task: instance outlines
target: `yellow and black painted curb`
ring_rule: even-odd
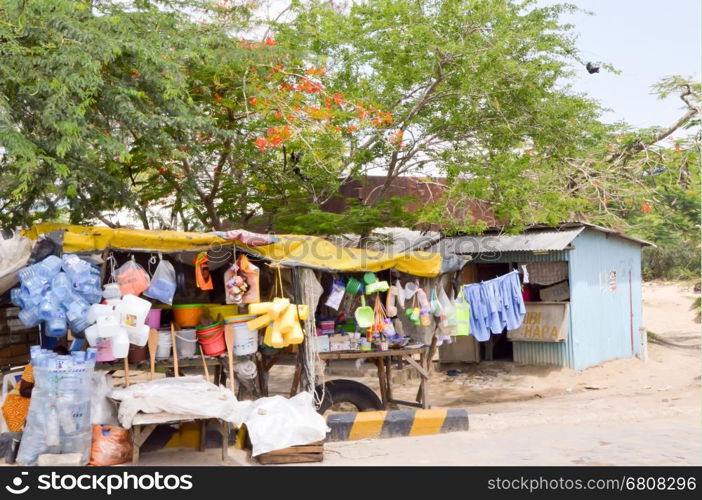
[[[325,441],[342,441],[372,438],[383,438],[425,435],[469,430],[468,410],[461,408],[440,408],[424,410],[402,410],[353,412],[332,414],[327,417],[327,425],[331,429]],[[177,428],[167,425],[159,425],[141,448],[143,452],[159,450],[165,448],[198,448],[200,441],[200,425],[188,422]],[[221,444],[221,437],[215,428],[207,428],[206,448],[219,448]],[[230,435],[230,444],[243,449],[246,436],[245,426],[238,433],[234,427]]]
[[[423,410],[398,410],[332,414],[327,417],[327,425],[331,430],[327,436],[327,441],[342,441],[372,438],[385,438],[405,436],[416,436],[469,430],[469,421],[467,408],[440,408]]]

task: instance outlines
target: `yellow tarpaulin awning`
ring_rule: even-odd
[[[211,233],[186,232],[70,225],[55,223],[36,224],[24,232],[25,236],[35,240],[42,234],[58,230],[65,230],[63,250],[70,253],[79,252],[101,251],[105,249],[172,252],[216,249],[223,246],[234,245],[269,260],[290,266],[300,266],[339,272],[379,271],[394,268],[401,272],[421,277],[435,277],[441,273],[442,258],[439,253],[420,251],[404,252],[378,251],[337,246],[320,237],[304,235],[276,235],[278,242],[266,245],[251,247],[236,241],[227,240]]]

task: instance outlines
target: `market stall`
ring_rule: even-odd
[[[126,388],[141,390],[157,382],[156,371],[168,371],[176,378],[196,370],[232,394],[232,404],[222,422],[243,423],[241,402],[233,396],[246,388],[255,396],[268,396],[266,371],[281,357],[294,356],[296,365],[292,395],[300,388],[311,394],[324,383],[321,363],[332,359],[365,358],[377,363],[383,405],[399,403],[429,407],[426,382],[429,376],[432,351],[439,335],[449,336],[456,331],[456,311],[441,279],[457,269],[432,252],[399,252],[338,247],[321,238],[309,236],[263,235],[240,231],[204,234],[43,224],[24,232],[34,240],[51,236],[62,243],[60,251],[17,272],[21,286],[11,291],[13,303],[21,308],[20,318],[26,325],[40,325],[44,348],[74,337],[72,357],[82,351],[96,366],[111,370],[124,368]],[[417,402],[394,401],[389,380],[392,359],[403,360],[422,375]],[[120,425],[137,428],[132,434],[136,452],[152,425],[153,408],[145,408],[142,415],[120,420]],[[159,416],[170,422],[184,420],[174,402],[173,410]],[[184,415],[196,421],[216,418],[192,411]],[[168,389],[172,392],[188,387],[180,383]],[[50,364],[58,366],[63,360],[50,356]]]

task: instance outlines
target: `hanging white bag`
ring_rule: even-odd
[[[441,322],[441,326],[447,329],[450,328],[455,328],[456,324],[456,309],[454,303],[448,296],[445,291],[444,287],[439,287],[437,295],[438,295],[438,300],[442,307],[442,311],[443,321]]]
[[[174,267],[169,261],[161,259],[151,279],[149,287],[144,293],[145,296],[159,301],[165,304],[171,305],[177,288],[176,279],[176,273]]]

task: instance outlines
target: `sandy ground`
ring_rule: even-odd
[[[462,365],[458,376],[448,377],[443,366],[431,379],[431,401],[434,406],[460,406],[469,408],[471,431],[431,436],[356,441],[326,444],[324,465],[702,465],[700,325],[691,305],[695,296],[692,287],[684,284],[657,282],[644,285],[644,325],[659,339],[649,343],[649,357],[647,363],[637,358],[614,360],[580,372],[568,369],[547,367],[522,367],[504,362],[484,362],[478,365]],[[202,453],[180,450],[168,450],[142,455],[143,465],[220,464],[217,449]],[[282,392],[289,388],[290,367],[275,367],[271,380],[272,389]],[[416,380],[393,387],[397,398],[412,398],[416,392]],[[252,465],[246,453],[232,448],[228,463],[232,465]],[[357,379],[377,389],[377,380],[369,376]]]
[[[656,337],[649,341],[648,362],[637,358],[613,360],[580,372],[564,368],[516,366],[507,362],[485,362],[475,365],[437,366],[430,382],[430,400],[434,407],[451,406],[468,408],[470,413],[470,431],[428,436],[326,443],[324,465],[702,465],[702,443],[700,325],[691,305],[696,295],[689,284],[656,282],[644,284],[644,325]],[[211,449],[201,453],[190,449],[171,449],[141,454],[141,465],[220,465],[220,450]],[[289,392],[292,366],[275,366],[269,382],[272,394]],[[395,397],[412,400],[416,394],[417,379],[393,386]],[[231,447],[226,465],[252,466],[248,453]],[[358,380],[378,390],[374,369]],[[459,368],[458,376],[447,376],[447,368]]]

